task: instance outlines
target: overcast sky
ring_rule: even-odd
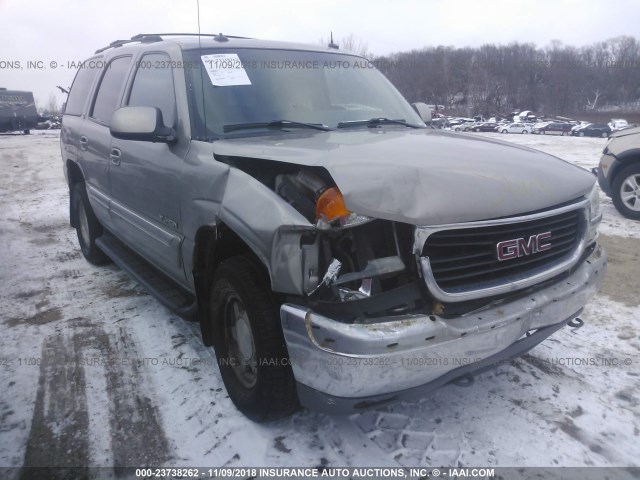
[[[286,0],[251,1],[235,0],[227,1],[199,0],[202,33],[223,33],[265,39],[317,43],[321,37],[327,38],[332,29],[336,39],[352,34],[367,44],[371,53],[378,55],[433,45],[478,46],[487,43],[533,42],[543,47],[555,38],[567,44],[580,46],[622,35],[640,36],[640,0],[393,0],[324,0],[320,1]],[[70,86],[76,71],[66,67],[68,61],[80,61],[115,39],[128,38],[137,33],[178,32],[197,32],[197,15],[196,0],[0,0],[0,87],[33,91],[40,106],[46,106],[50,93],[56,93],[59,103],[65,100],[55,85]],[[44,68],[27,68],[26,61],[41,61]],[[16,61],[20,62],[21,69],[15,69]],[[51,68],[51,62],[57,62],[56,68]]]

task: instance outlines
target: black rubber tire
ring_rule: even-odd
[[[72,209],[71,210],[73,216],[72,223],[75,226],[79,244],[84,257],[89,262],[95,265],[102,265],[110,262],[110,260],[100,249],[94,241],[103,234],[103,229],[92,209],[88,199],[84,182],[75,183],[70,193]],[[85,241],[81,229],[81,221],[79,217],[81,203],[86,216],[88,228],[89,242]]]
[[[602,138],[606,138],[610,135],[606,132],[602,132],[601,137]]]
[[[624,168],[616,174],[611,186],[612,201],[617,211],[627,218],[634,220],[640,220],[640,212],[629,209],[623,202],[620,196],[620,189],[624,181],[630,176],[636,174],[636,175],[640,174],[640,163],[634,163]]]
[[[30,130],[28,129],[26,129],[22,132],[26,135],[30,135]]]
[[[579,131],[578,136],[583,137],[585,136],[585,133],[584,132],[580,132]]]
[[[214,347],[223,380],[230,398],[238,409],[247,417],[258,423],[277,419],[292,414],[299,406],[295,381],[284,339],[279,314],[279,308],[273,297],[265,275],[258,265],[249,256],[236,256],[223,261],[216,270],[212,284],[210,299],[210,319],[213,323]],[[257,372],[255,385],[247,387],[241,383],[231,365],[232,359],[227,340],[226,309],[231,299],[240,300],[248,316],[257,359]]]

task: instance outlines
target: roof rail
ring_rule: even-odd
[[[214,37],[223,36],[228,38],[241,39],[249,39],[250,37],[235,36],[218,34],[214,34],[182,33],[155,33],[153,34],[138,34],[131,38],[131,40],[138,40],[143,37],[156,36],[162,37],[169,36],[192,36],[199,37],[197,36],[206,37]]]
[[[126,44],[135,42],[148,43],[163,41],[162,37],[171,36],[191,36],[212,37],[219,40],[231,38],[238,39],[246,39],[250,37],[233,36],[220,34],[209,34],[187,33],[156,33],[152,34],[138,34],[133,36],[128,40],[117,40],[102,48],[95,51],[95,54],[101,53],[111,48],[116,48]]]

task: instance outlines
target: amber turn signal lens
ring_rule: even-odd
[[[316,218],[319,219],[323,218],[330,222],[338,218],[346,216],[350,214],[350,211],[346,208],[343,197],[338,188],[334,187],[328,189],[320,195],[316,203]]]

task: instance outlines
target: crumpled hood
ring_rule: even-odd
[[[589,193],[595,181],[592,174],[555,157],[535,150],[470,134],[457,134],[427,129],[416,130],[389,128],[290,133],[281,135],[219,140],[213,143],[214,155],[255,158],[309,166],[323,167],[329,172],[344,196],[346,205],[352,211],[368,216],[425,226],[472,221],[515,215],[539,210],[572,200]]]

